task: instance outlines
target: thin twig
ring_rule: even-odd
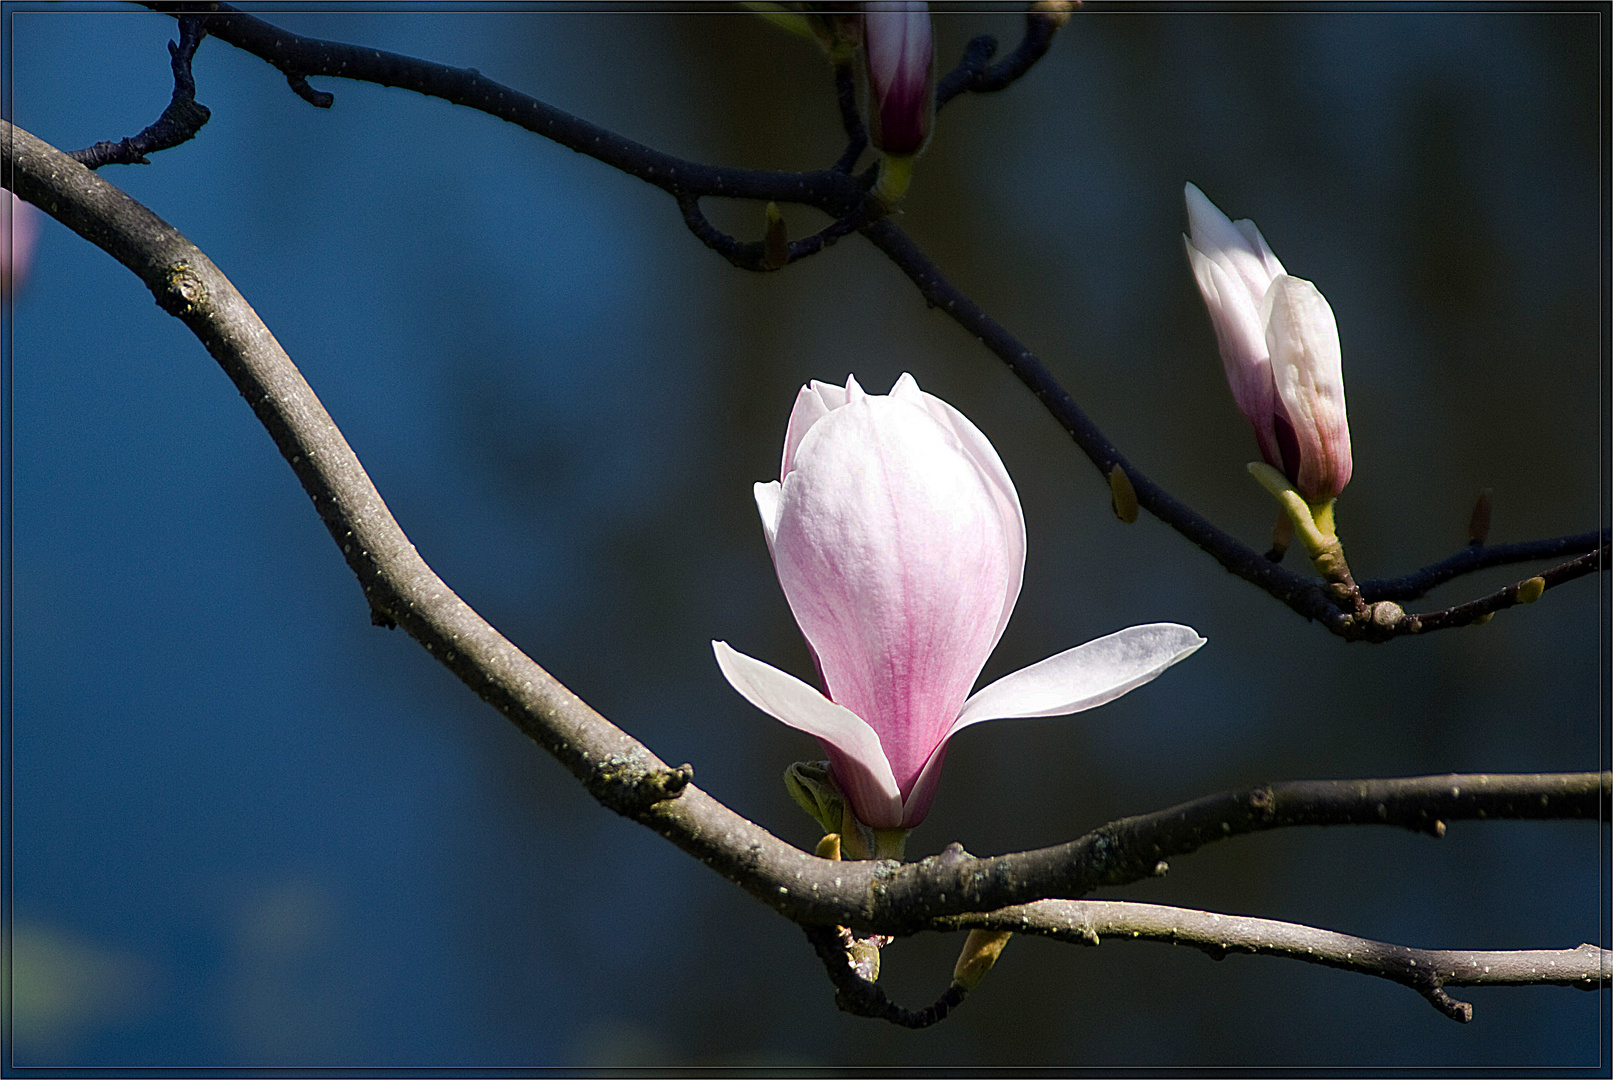
[[[1444,560],[1398,578],[1370,580],[1360,583],[1361,592],[1368,601],[1403,601],[1419,599],[1433,589],[1460,576],[1484,569],[1520,562],[1542,560],[1586,553],[1608,542],[1609,534],[1606,529],[1558,538],[1493,546],[1471,545]]]
[[[825,211],[835,221],[821,232],[790,244],[788,262],[814,254],[858,227],[908,275],[931,306],[939,306],[992,350],[1033,392],[1106,478],[1120,464],[1136,488],[1138,503],[1236,574],[1345,640],[1375,641],[1460,625],[1484,614],[1381,619],[1368,610],[1344,612],[1329,596],[1323,582],[1288,571],[1235,539],[1156,485],[1121,455],[1031,352],[946,279],[930,259],[887,218],[872,219],[865,198],[868,177],[853,177],[841,166],[809,173],[779,173],[711,167],[665,154],[570,115],[466,69],[458,69],[392,53],[293,35],[224,4],[179,4],[142,0],[149,7],[177,15],[188,12],[204,19],[207,32],[268,61],[295,81],[310,75],[335,76],[406,88],[497,116],[670,192],[692,233],[734,265],[753,272],[777,269],[764,263],[761,243],[739,241],[715,228],[698,209],[699,197],[714,196],[798,203]],[[982,38],[970,45],[951,96],[965,89],[1000,89],[1019,77],[1042,54],[1066,14],[1057,3],[1038,3],[1028,12],[1026,37],[1012,56],[989,68],[983,66],[989,54]],[[1465,553],[1411,577],[1434,583],[1498,562]],[[1360,592],[1368,600],[1393,600],[1406,579],[1367,583]],[[1540,541],[1541,550],[1561,541]]]
[[[1546,570],[1532,578],[1511,584],[1485,597],[1438,611],[1410,616],[1420,632],[1467,625],[1482,621],[1495,612],[1524,603],[1533,603],[1545,591],[1579,577],[1606,569],[1609,556],[1609,546],[1605,544],[1598,549]],[[1530,585],[1537,577],[1539,581],[1538,591],[1531,592]]]
[[[1027,73],[1047,52],[1057,31],[1069,17],[1069,11],[1075,4],[1043,3],[1031,5],[1026,14],[1025,30],[1021,41],[1012,53],[994,65],[987,65],[997,48],[996,39],[989,35],[980,35],[970,41],[958,66],[938,81],[936,91],[937,111],[962,92],[987,93],[1005,89]]]
[[[195,101],[195,85],[191,70],[192,57],[206,32],[200,20],[188,16],[179,18],[179,42],[168,44],[174,83],[170,102],[156,121],[136,135],[115,142],[104,141],[68,154],[91,170],[110,164],[150,164],[147,155],[175,147],[193,138],[210,118],[209,108]]]
[[[1174,498],[1134,466],[1102,433],[1030,350],[944,277],[931,260],[888,218],[867,227],[863,233],[915,283],[928,304],[942,309],[997,356],[1033,392],[1107,480],[1116,465],[1122,468],[1134,487],[1138,503],[1215,558],[1224,568],[1267,591],[1307,618],[1318,620],[1336,633],[1348,632],[1345,616],[1326,596],[1319,580],[1303,577],[1272,563]]]
[[[1444,986],[1557,985],[1592,990],[1613,983],[1613,953],[1587,943],[1573,949],[1501,951],[1419,949],[1352,936],[1301,924],[1135,902],[1046,900],[987,913],[978,913],[937,920],[937,928],[1010,930],[1096,947],[1103,939],[1156,941],[1196,948],[1218,960],[1231,953],[1273,955],[1384,978],[1413,988],[1444,1014],[1463,1023],[1472,1019],[1472,1005],[1451,999]]]
[[[676,195],[736,197],[811,205],[839,219],[862,202],[862,186],[857,178],[830,169],[801,173],[721,168],[690,161],[654,149],[560,110],[470,69],[460,69],[386,51],[292,34],[224,3],[170,3],[163,0],[142,0],[143,6],[177,17],[190,14],[202,21],[207,34],[264,60],[292,78],[337,77],[406,89],[493,115]]]
[[[833,171],[850,174],[868,144],[868,135],[857,104],[855,75],[853,65],[849,62],[835,64],[833,71],[836,89],[837,102],[848,141],[845,150],[832,168]]]
[[[741,241],[717,228],[705,215],[699,205],[699,197],[691,194],[678,195],[678,204],[687,227],[704,245],[720,254],[734,266],[750,271],[770,271],[817,253],[842,238],[864,227],[871,220],[886,212],[884,207],[875,199],[868,197],[846,216],[836,220],[817,232],[799,240],[788,242],[785,260],[777,265],[769,265],[766,260],[765,245],[760,241]]]
[[[836,1004],[841,1010],[858,1016],[882,1020],[911,1029],[922,1029],[940,1022],[967,996],[967,989],[953,982],[934,1003],[922,1009],[910,1010],[891,1001],[879,985],[860,974],[853,965],[844,945],[843,927],[805,926],[806,935],[823,964],[836,991]]]

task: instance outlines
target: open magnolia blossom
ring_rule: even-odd
[[[764,713],[822,740],[833,775],[859,821],[873,829],[908,829],[922,821],[932,804],[948,740],[968,725],[991,719],[1065,715],[1101,705],[1151,680],[1205,643],[1191,628],[1167,622],[1131,627],[1043,660],[969,694],[1003,632],[1021,589],[1026,529],[1016,491],[992,445],[968,419],[903,374],[887,396],[867,395],[852,378],[843,388],[814,381],[799,392],[785,439],[780,481],[756,484],[755,497],[781,586],[816,661],[827,695],[784,672],[714,640],[718,665],[736,690]]]
[[[1328,302],[1311,282],[1288,275],[1251,220],[1231,221],[1190,182],[1184,189],[1191,235],[1183,237],[1188,257],[1214,326],[1227,377],[1237,405],[1253,426],[1263,459],[1282,472],[1310,504],[1322,504],[1336,497],[1350,479],[1352,463],[1337,325]]]

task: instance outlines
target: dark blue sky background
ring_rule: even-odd
[[[204,349],[112,259],[50,220],[11,324],[10,854],[15,1064],[67,1067],[521,1065],[1574,1066],[1606,1061],[1607,996],[1556,988],[1470,990],[1475,1021],[1454,1025],[1402,986],[1291,962],[1116,942],[1092,950],[1021,939],[951,1020],[920,1034],[842,1015],[801,932],[655,836],[595,805],[565,773],[397,631],[381,630],[288,468]],[[1118,524],[1102,481],[1018,381],[857,237],[778,275],[745,275],[697,244],[663,193],[502,122],[402,91],[321,79],[336,107],[316,111],[260,60],[208,39],[194,62],[209,125],[148,165],[102,171],[201,246],[254,305],[316,389],[422,554],[461,595],[576,692],[735,809],[803,847],[817,838],[778,780],[814,743],[749,708],[719,677],[711,637],[806,675],[811,665],[772,576],[749,486],[773,475],[794,389],[811,377],[883,390],[905,369],[994,440],[1019,488],[1030,531],[1025,593],[985,679],[1128,624],[1185,621],[1210,644],[1153,685],[1079,718],[979,725],[954,742],[933,814],[909,841],[915,857],[957,840],[981,855],[1064,841],[1113,818],[1268,779],[1606,769],[1606,582],[1584,578],[1479,628],[1376,646],[1346,645],[1240,582],[1155,520]],[[1290,272],[1317,282],[1340,322],[1356,462],[1338,517],[1357,577],[1395,576],[1456,551],[1478,489],[1495,489],[1495,542],[1587,531],[1606,521],[1602,23],[1595,13],[1081,12],[1030,76],[1004,93],[959,100],[940,117],[901,220],[945,271],[1041,356],[1138,467],[1252,545],[1264,545],[1273,509],[1243,470],[1255,444],[1232,402],[1181,246],[1183,181],[1193,180],[1232,217],[1253,217]],[[820,168],[842,149],[828,71],[814,48],[751,16],[410,9],[315,13],[277,8],[265,16],[289,29],[463,65],[660,149],[702,161],[773,168]],[[1559,948],[1605,939],[1608,831],[1592,823],[1457,823],[1442,841],[1384,829],[1296,830],[1238,839],[1174,862],[1169,877],[1104,894],[1278,918],[1424,947]],[[133,9],[6,5],[13,119],[62,149],[135,133],[167,104],[173,19]],[[887,949],[884,983],[915,1006],[943,989],[959,940],[928,935]],[[1018,14],[951,12],[936,19],[943,67],[980,31],[1017,40]],[[1439,590],[1427,606],[1461,602],[1522,575],[1497,571]],[[761,207],[706,203],[721,225],[759,236]],[[797,234],[821,221],[786,208]]]

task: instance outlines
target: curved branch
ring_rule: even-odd
[[[841,237],[859,229],[909,276],[931,306],[939,306],[1003,360],[1042,402],[1107,479],[1118,465],[1129,476],[1140,504],[1233,572],[1345,640],[1381,642],[1391,638],[1469,624],[1513,602],[1502,594],[1426,616],[1375,619],[1363,604],[1346,611],[1331,599],[1324,582],[1287,571],[1208,521],[1139,472],[1099,430],[1033,354],[946,279],[921,250],[864,198],[871,177],[848,174],[860,150],[847,111],[848,70],[837,70],[837,93],[853,144],[832,168],[815,172],[781,173],[707,166],[668,155],[577,118],[468,69],[458,69],[402,55],[292,34],[222,3],[179,3],[139,0],[156,11],[201,20],[206,32],[265,60],[286,74],[296,92],[325,107],[331,99],[307,88],[307,76],[341,77],[408,89],[489,113],[672,193],[693,235],[737,267],[752,271],[770,271],[761,243],[741,241],[716,229],[698,208],[699,197],[715,196],[798,203],[820,209],[836,220],[818,233],[790,244],[787,263],[820,252]],[[1027,13],[1026,35],[1012,56],[988,68],[995,42],[983,36],[972,41],[959,68],[942,80],[937,99],[943,103],[965,90],[997,90],[1012,83],[1042,56],[1073,5],[1062,0],[1038,0]],[[1358,597],[1389,601],[1483,567],[1537,555],[1469,555],[1465,552],[1407,578],[1367,584]],[[1487,550],[1547,549],[1559,540]]]
[[[1613,983],[1613,952],[1585,943],[1574,949],[1505,951],[1427,950],[1370,940],[1301,924],[1135,902],[1046,900],[987,913],[978,913],[937,920],[936,929],[1012,930],[1095,947],[1105,938],[1158,941],[1197,948],[1218,960],[1230,953],[1272,955],[1380,977],[1411,987],[1447,1016],[1464,1023],[1472,1019],[1472,1005],[1451,999],[1444,986],[1559,985],[1591,990]]]
[[[699,195],[679,194],[677,200],[684,222],[697,239],[738,268],[751,271],[771,271],[817,253],[845,236],[862,228],[870,221],[886,212],[886,208],[873,198],[865,197],[857,208],[815,233],[800,240],[788,242],[784,261],[775,265],[768,264],[764,242],[758,241],[743,241],[723,232],[711,223],[699,206]],[[872,181],[872,173],[863,179]]]
[[[880,986],[857,970],[847,951],[849,932],[845,927],[805,926],[805,932],[836,990],[836,1004],[843,1011],[866,1018],[879,1019],[910,1029],[922,1029],[940,1022],[966,997],[968,990],[954,981],[932,1005],[918,1010],[910,1010],[891,1001]]]
[[[983,93],[1000,91],[1015,82],[1046,54],[1057,31],[1067,22],[1074,7],[1079,5],[1080,0],[1043,0],[1028,7],[1024,34],[1015,51],[994,65],[987,65],[997,48],[996,39],[989,35],[980,35],[970,41],[958,66],[937,82],[936,90],[936,111],[963,92]]]
[[[462,681],[569,769],[599,802],[659,833],[791,920],[804,925],[847,925],[862,933],[910,934],[937,918],[1053,897],[1076,897],[1099,885],[1120,885],[1153,875],[1161,860],[1234,835],[1296,825],[1387,824],[1440,834],[1444,821],[1491,818],[1608,820],[1613,773],[1425,777],[1391,780],[1293,782],[1216,795],[1166,810],[1113,822],[1067,845],[977,860],[955,845],[919,863],[830,861],[799,851],[691,784],[692,767],[670,768],[636,740],[605,719],[515,647],[449,589],[416,552],[313,391],[246,300],[200,250],[128,194],[26,132],[0,120],[0,177],[8,187],[108,253],[140,277],[164,310],[184,322],[231,378],[295,473],[362,587],[375,621],[401,626]]]
[[[854,210],[862,200],[862,187],[856,178],[834,169],[798,173],[722,168],[689,161],[651,148],[581,119],[484,76],[474,69],[462,69],[376,49],[293,34],[223,3],[171,3],[160,0],[141,0],[143,6],[177,17],[188,16],[200,20],[207,34],[256,56],[285,73],[295,89],[310,77],[338,77],[405,89],[487,113],[638,178],[675,195],[723,196],[808,204],[839,218]],[[330,95],[313,103],[328,107]]]
[[[322,404],[256,312],[208,258],[171,226],[115,186],[21,129],[0,120],[0,177],[8,187],[117,259],[143,280],[161,308],[186,324],[232,380],[295,473],[364,591],[374,622],[401,626],[462,681],[569,769],[601,804],[647,825],[797,921],[832,923],[859,909],[875,867],[816,860],[733,812],[690,783],[692,768],[671,769],[638,742],[600,716],[490,626],[435,574],[410,543]]]
[[[1485,621],[1497,611],[1521,604],[1533,603],[1547,590],[1579,577],[1606,569],[1609,556],[1609,547],[1605,542],[1600,548],[1546,570],[1532,578],[1509,585],[1485,597],[1439,611],[1411,616],[1419,632],[1473,624]],[[1537,581],[1538,589],[1531,589],[1531,583]]]
[[[1092,462],[1106,481],[1117,465],[1122,468],[1135,490],[1137,503],[1215,558],[1224,568],[1272,594],[1306,618],[1319,621],[1336,633],[1347,633],[1346,615],[1326,597],[1320,581],[1305,578],[1269,561],[1174,498],[1126,459],[1079,407],[1036,356],[948,280],[918,246],[889,219],[874,222],[863,233],[912,280],[931,307],[939,307],[1000,358],[1038,398]]]
[[[68,155],[92,170],[108,164],[150,164],[146,155],[175,147],[193,138],[210,118],[210,109],[195,101],[195,85],[191,70],[191,60],[206,31],[195,17],[185,16],[179,18],[179,42],[169,44],[174,85],[170,102],[158,119],[136,135],[116,142],[104,141]]]

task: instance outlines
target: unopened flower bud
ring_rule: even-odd
[[[1252,425],[1264,460],[1287,477],[1307,502],[1314,506],[1333,500],[1350,480],[1352,463],[1337,326],[1330,305],[1311,282],[1288,275],[1251,220],[1230,221],[1191,182],[1185,188],[1191,235],[1184,239],[1190,262],[1214,326],[1228,381],[1238,406]]]
[[[863,48],[868,94],[868,127],[871,144],[888,155],[909,156],[919,153],[928,141],[934,109],[933,31],[927,3],[922,0],[870,0],[864,6]]]

